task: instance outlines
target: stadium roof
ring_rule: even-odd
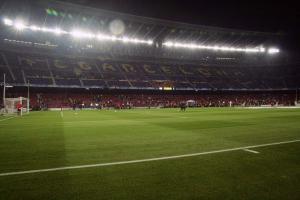
[[[208,26],[197,25],[171,21],[138,16],[94,8],[58,1],[49,1],[43,0],[28,4],[26,0],[25,2],[7,1],[2,8],[2,13],[9,13],[10,16],[13,13],[20,14],[20,4],[22,4],[22,11],[29,21],[35,21],[39,20],[46,25],[56,22],[51,17],[56,17],[61,26],[70,26],[75,24],[100,28],[108,31],[109,22],[115,19],[119,19],[123,20],[126,26],[125,34],[129,35],[138,35],[144,38],[149,38],[153,40],[161,40],[166,39],[190,41],[197,42],[197,41],[209,43],[213,43],[217,41],[230,44],[235,43],[242,45],[258,45],[266,43],[269,44],[277,44],[278,40],[278,36],[282,36],[282,33],[273,33],[250,31],[214,27]]]
[[[189,60],[202,60],[216,53],[193,51],[180,51],[173,49],[163,50],[163,44],[170,41],[182,44],[181,46],[189,46],[187,44],[195,44],[207,47],[208,46],[212,49],[217,45],[217,49],[222,46],[240,48],[255,48],[264,47],[268,48],[275,47],[280,48],[285,37],[285,34],[262,32],[248,31],[197,25],[138,16],[94,8],[58,1],[47,1],[45,0],[28,2],[28,1],[21,2],[14,0],[4,2],[1,8],[2,17],[6,17],[17,20],[21,18],[25,23],[36,24],[42,27],[59,27],[65,30],[71,30],[78,27],[84,30],[89,30],[93,32],[100,32],[106,35],[114,35],[122,37],[134,38],[145,42],[149,41],[153,42],[153,46],[124,45],[100,44],[92,44],[88,41],[79,41],[81,50],[86,49],[103,53],[142,56],[188,59]],[[6,41],[10,41],[19,40],[23,41],[34,40],[35,43],[50,44],[50,47],[62,46],[66,46],[78,49],[79,45],[71,43],[64,39],[60,40],[59,38],[46,35],[33,36],[33,34],[12,34],[6,30],[2,29],[0,33]],[[116,34],[112,34],[111,26],[113,21],[121,21],[124,25],[123,29]],[[81,45],[85,45],[83,49]]]

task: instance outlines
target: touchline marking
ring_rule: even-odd
[[[244,151],[256,154],[259,154],[260,152],[252,150],[246,148],[242,150],[244,150]]]
[[[0,177],[3,176],[20,175],[25,174],[29,174],[47,172],[58,171],[74,169],[91,168],[108,166],[119,165],[137,163],[156,161],[181,158],[198,156],[203,155],[220,153],[227,152],[242,150],[256,148],[284,144],[300,142],[300,139],[296,140],[293,140],[278,142],[255,145],[233,148],[203,152],[173,156],[160,157],[154,158],[136,160],[126,161],[112,162],[106,163],[102,163],[94,164],[69,166],[53,168],[43,169],[32,170],[20,171],[1,173],[0,172]]]
[[[10,119],[15,118],[15,116],[13,117],[11,117],[0,120],[1,121],[9,120]]]

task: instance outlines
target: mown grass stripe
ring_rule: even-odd
[[[198,156],[203,155],[220,153],[227,152],[256,148],[270,146],[285,144],[300,142],[300,138],[296,140],[292,140],[279,142],[268,143],[255,145],[240,147],[226,149],[203,152],[187,154],[173,156],[169,156],[153,158],[135,160],[125,161],[114,162],[104,163],[93,164],[83,165],[67,166],[54,168],[42,169],[19,171],[12,172],[0,173],[0,176],[9,176],[16,175],[29,174],[47,172],[58,171],[75,169],[90,168],[109,166],[118,165],[128,164],[139,163],[156,161],[163,160],[176,159],[181,158]]]

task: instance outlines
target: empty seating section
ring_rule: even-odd
[[[79,79],[71,78],[58,78],[60,79],[55,79],[56,85],[61,86],[79,86],[77,87],[81,86],[80,80]]]
[[[107,86],[104,80],[98,79],[83,79],[82,81],[85,86],[96,87],[107,87]]]
[[[33,78],[29,77],[28,79],[27,77],[27,81],[29,81],[29,83],[35,85],[35,84],[37,85],[41,85],[39,84],[44,85],[52,85],[53,83],[52,79],[50,78]]]
[[[6,69],[8,68],[4,66],[0,66],[0,74],[1,74],[0,78],[0,82],[3,82],[3,77],[4,79],[3,74],[7,75],[6,76],[6,82],[10,83],[13,82],[13,79],[8,69]]]
[[[18,85],[25,84],[28,80],[32,85],[43,86],[89,87],[97,87],[102,88],[106,87],[113,88],[156,88],[165,86],[177,88],[198,89],[271,89],[294,88],[300,85],[300,67],[290,66],[267,66],[263,67],[235,66],[229,67],[193,65],[165,64],[117,61],[111,61],[81,57],[40,55],[29,53],[0,52],[0,74],[7,73],[7,82]]]

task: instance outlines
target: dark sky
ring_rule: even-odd
[[[207,0],[205,1],[197,0],[129,0],[65,0],[67,1],[89,6],[115,11],[133,14],[142,16],[173,20],[183,22],[204,25],[209,25],[222,27],[242,29],[258,31],[283,32],[295,32],[299,30],[300,22],[300,10],[295,1],[279,1],[274,0],[271,2],[262,0],[260,1],[235,1],[225,0],[221,1]]]

